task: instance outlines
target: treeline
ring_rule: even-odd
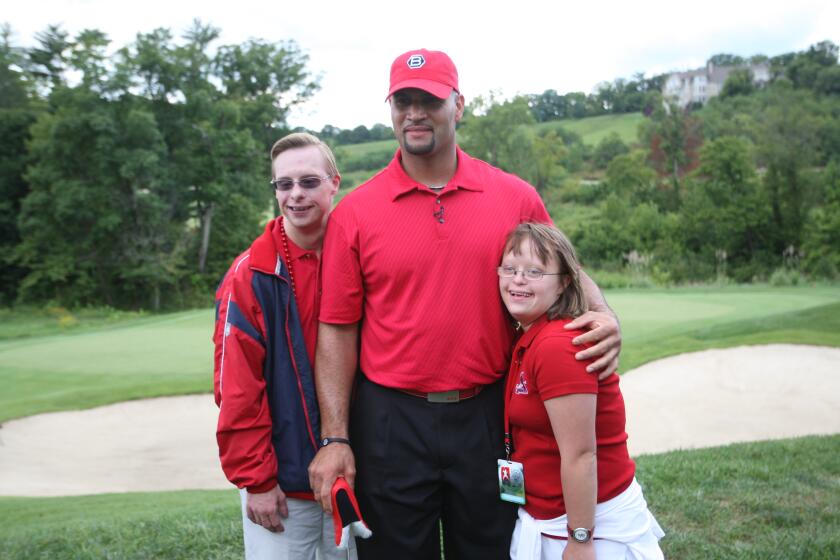
[[[232,257],[243,250],[258,233],[260,220],[272,208],[267,153],[272,142],[286,131],[289,107],[310,97],[318,86],[306,69],[307,58],[293,42],[247,41],[241,44],[215,46],[220,30],[197,21],[177,40],[167,28],[138,34],[132,43],[112,50],[108,37],[100,30],[85,30],[72,37],[55,25],[36,35],[36,46],[24,49],[12,43],[8,24],[0,32],[0,215],[2,267],[0,303],[53,301],[70,307],[90,304],[137,308],[182,307],[207,302]]]
[[[329,124],[325,125],[320,131],[316,133],[321,139],[333,145],[339,145],[356,144],[386,140],[390,140],[394,138],[393,128],[377,123],[369,129],[365,125],[360,125],[352,129],[341,129]]]
[[[462,127],[462,144],[472,153],[526,178],[541,191],[557,224],[569,231],[587,265],[602,269],[631,270],[661,283],[715,280],[794,282],[803,277],[836,279],[840,270],[840,71],[837,45],[824,41],[803,51],[772,58],[772,80],[760,89],[741,73],[732,73],[721,94],[704,107],[681,109],[658,96],[650,115],[641,126],[638,145],[628,146],[616,136],[607,137],[595,149],[582,146],[579,139],[557,128],[536,125],[527,97],[507,101],[477,100]]]

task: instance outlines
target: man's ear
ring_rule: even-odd
[[[463,116],[464,111],[465,107],[465,100],[464,95],[458,94],[455,100],[456,109],[455,116],[455,122],[460,122]]]

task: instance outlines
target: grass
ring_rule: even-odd
[[[776,288],[757,286],[632,290],[623,290],[606,293],[607,300],[621,319],[623,340],[621,370],[626,371],[649,361],[686,352],[748,344],[787,343],[840,346],[840,329],[838,323],[840,308],[840,287]]]
[[[5,308],[0,308],[0,341],[53,334],[79,333],[108,326],[114,326],[122,323],[134,321],[145,316],[144,312],[124,311],[106,307],[98,308],[86,308],[70,311],[65,308],[57,306],[42,308],[35,307]]]
[[[742,444],[692,451],[680,451],[638,458],[638,477],[644,487],[649,505],[668,535],[662,542],[666,557],[684,559],[753,559],[757,560],[840,559],[840,435]]]
[[[0,341],[0,421],[43,412],[85,408],[137,398],[204,392],[212,390],[212,309],[171,314],[140,316],[109,325],[94,318],[78,326],[78,331],[57,336],[51,324],[41,326],[22,320],[29,337]],[[840,346],[840,287],[788,287],[734,286],[721,288],[692,288],[607,291],[608,300],[621,319],[623,332],[622,372],[651,360],[688,351],[748,344],[783,342]]]
[[[96,321],[72,334],[52,335],[52,327],[48,325],[39,331],[29,324],[31,337],[0,342],[0,382],[4,388],[0,395],[0,421],[41,412],[91,407],[124,400],[165,395],[212,391],[212,346],[213,310],[201,310],[164,315],[142,317],[116,325],[96,325]],[[35,337],[39,332],[44,332],[46,336]]]
[[[569,119],[539,123],[536,127],[537,131],[551,130],[562,128],[580,135],[584,144],[595,146],[604,138],[612,132],[616,132],[625,143],[634,144],[637,140],[638,125],[645,119],[641,113],[627,113],[629,114],[605,115],[580,119]]]
[[[387,140],[377,141],[357,144],[349,144],[341,145],[335,149],[344,151],[348,157],[360,157],[375,152],[386,152],[393,154],[396,150],[398,146],[396,139],[391,139]]]
[[[644,488],[649,505],[668,535],[662,542],[666,557],[687,560],[759,559],[764,560],[828,560],[840,557],[840,435],[732,445],[724,447],[644,456],[637,458],[637,475]],[[98,559],[195,558],[229,559],[242,557],[240,510],[235,490],[118,494],[61,498],[0,498],[0,557],[8,560],[48,558]]]

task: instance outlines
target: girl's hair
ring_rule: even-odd
[[[580,281],[579,270],[579,264],[574,247],[565,235],[554,226],[536,223],[522,223],[510,232],[506,240],[503,255],[511,252],[515,255],[519,256],[522,243],[526,239],[530,241],[531,251],[546,265],[553,259],[559,264],[560,280],[562,285],[564,281],[564,276],[569,278],[568,284],[547,312],[548,320],[554,320],[561,317],[574,318],[579,316],[587,311],[588,307]]]

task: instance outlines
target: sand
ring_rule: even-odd
[[[789,345],[768,345],[689,353],[649,363],[622,376],[621,385],[627,406],[629,446],[632,455],[807,435],[840,433],[840,349]],[[220,470],[215,439],[217,409],[210,394],[124,402],[88,410],[43,414],[4,423],[0,429],[0,496],[54,496],[136,491],[231,488]]]

